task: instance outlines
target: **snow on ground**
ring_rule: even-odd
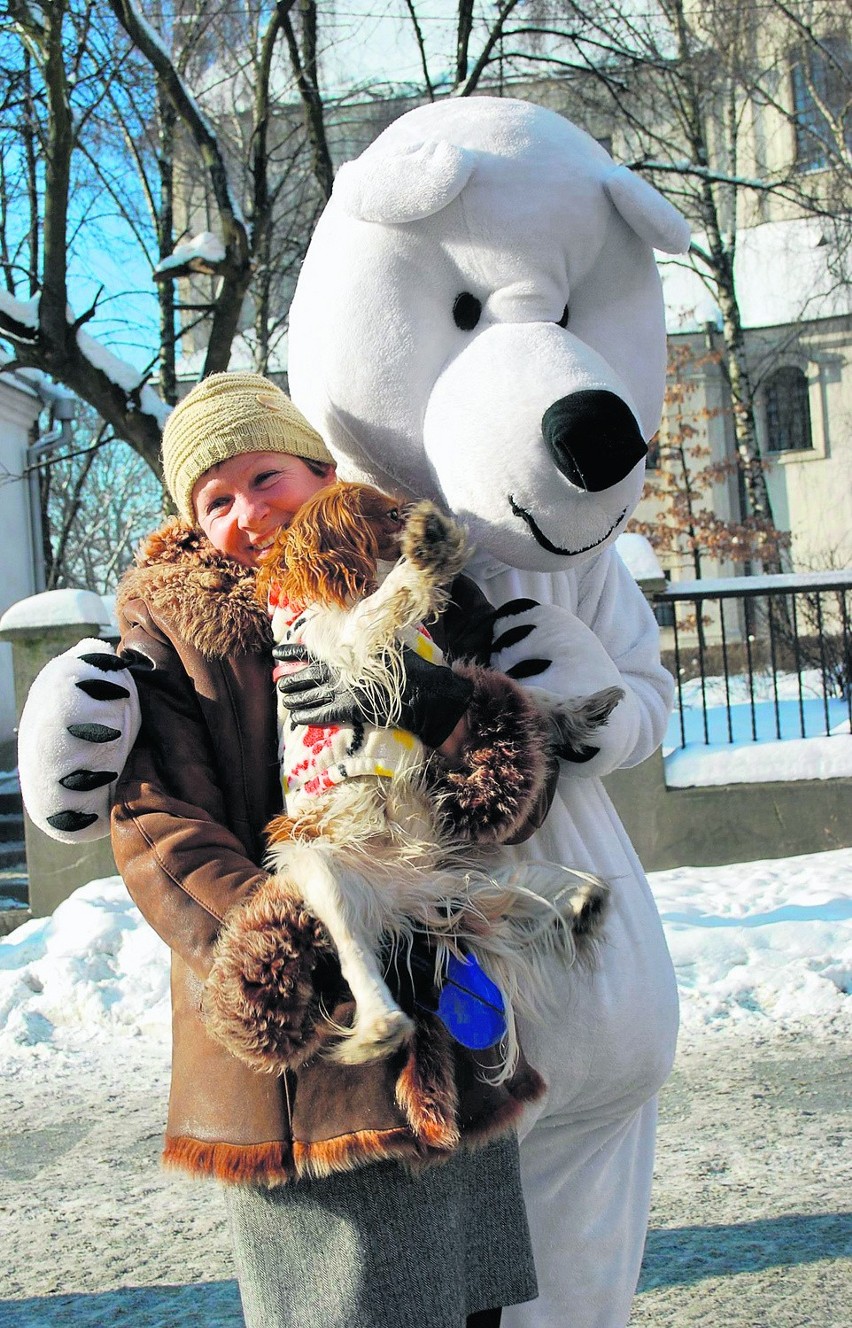
[[[632,1322],[636,1328],[763,1328],[838,1328],[852,1321],[847,1209],[852,1173],[847,1144],[852,978],[852,848],[818,855],[713,868],[669,870],[651,876],[675,963],[684,1007],[679,1065],[663,1094],[655,1204],[643,1276]],[[0,1317],[3,1328],[98,1328],[117,1322],[134,1328],[243,1328],[222,1203],[217,1187],[165,1173],[157,1165],[167,1092],[169,1027],[167,952],[114,877],[87,883],[48,918],[31,920],[0,941],[0,1213],[0,1263],[4,1270]]]
[[[683,1006],[684,1037],[693,1039],[706,1032],[739,1028],[761,1033],[806,1027],[810,1033],[852,1023],[852,848],[833,852],[723,867],[673,869],[650,876],[676,968]],[[22,1074],[54,1053],[91,1052],[133,1039],[160,1049],[168,1042],[168,960],[166,948],[143,921],[117,876],[90,882],[61,904],[50,918],[31,920],[0,941],[0,1054]]]
[[[140,1038],[159,1043],[168,1038],[168,950],[137,912],[118,876],[90,882],[79,889],[47,918],[32,919],[0,941],[0,1051],[14,1059],[16,1052],[41,1060],[49,1050],[71,1051],[117,1039]]]
[[[695,678],[681,685],[680,709],[672,713],[663,745],[666,781],[669,788],[744,783],[852,777],[852,743],[847,739],[850,732],[850,701],[824,695],[820,671],[813,669],[797,674],[754,673],[730,676],[726,690],[724,677]]]

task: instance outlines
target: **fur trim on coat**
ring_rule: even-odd
[[[127,571],[118,589],[117,606],[121,611],[134,597],[145,601],[154,613],[166,618],[173,629],[195,650],[207,658],[223,658],[234,653],[271,650],[272,640],[269,617],[255,594],[255,570],[243,567],[220,553],[200,531],[176,517],[144,540],[137,551],[136,566]]]
[[[362,1066],[340,1066],[322,1054],[336,1026],[350,1021],[353,1005],[322,926],[295,902],[279,898],[257,866],[260,833],[269,816],[269,789],[274,796],[274,702],[268,615],[255,596],[254,573],[225,558],[195,529],[176,519],[145,541],[119,592],[125,646],[138,657],[144,727],[122,786],[114,843],[131,894],[174,952],[175,1068],[164,1162],[183,1170],[235,1183],[280,1184],[301,1176],[323,1176],[389,1158],[417,1167],[447,1158],[457,1146],[477,1146],[513,1128],[525,1103],[541,1095],[544,1083],[522,1060],[509,1083],[493,1084],[499,1053],[472,1054],[452,1041],[441,1024],[402,992],[398,999],[417,1025],[412,1043],[387,1059]],[[448,813],[471,838],[500,838],[522,819],[539,767],[540,739],[523,717],[516,684],[475,668],[474,720],[483,738],[453,771],[434,760]],[[175,779],[162,786],[158,772],[181,752]],[[520,759],[513,726],[530,748]],[[268,748],[262,761],[257,754],[261,731]]]
[[[283,1068],[293,1068],[312,1055],[322,1046],[324,1022],[314,984],[314,973],[321,950],[330,951],[330,943],[324,927],[298,902],[276,890],[276,877],[269,877],[245,903],[229,911],[216,942],[215,958],[205,986],[204,1011],[208,1030],[232,1053],[258,1072],[280,1074]]]
[[[473,664],[456,664],[453,669],[473,682],[473,692],[467,713],[472,738],[451,768],[438,762],[437,791],[451,837],[472,842],[508,842],[515,839],[534,813],[555,765],[548,721],[533,700],[512,679]]]

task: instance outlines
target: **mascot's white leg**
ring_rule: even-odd
[[[601,1125],[547,1117],[522,1143],[522,1177],[539,1284],[539,1299],[504,1311],[501,1323],[506,1328],[623,1328],[627,1324],[642,1259],[652,1181],[657,1100],[653,1098],[630,1116]]]
[[[540,1289],[537,1301],[504,1311],[503,1328],[625,1328],[639,1272],[648,1217],[653,1166],[657,1093],[672,1067],[677,1033],[677,996],[672,967],[656,907],[635,855],[599,782],[564,779],[548,822],[532,843],[509,852],[526,857],[568,849],[573,861],[584,865],[582,840],[597,839],[596,869],[611,883],[612,897],[596,968],[575,967],[564,977],[562,1011],[540,1023],[519,1021],[519,1034],[528,1060],[544,1074],[549,1090],[522,1122],[521,1167]],[[611,846],[601,859],[601,841],[608,838]]]

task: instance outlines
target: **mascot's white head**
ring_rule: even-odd
[[[650,185],[615,163],[595,141],[554,112],[514,100],[475,98],[441,101],[404,114],[357,159],[341,168],[306,257],[290,315],[290,384],[294,398],[339,458],[341,476],[437,499],[467,524],[476,545],[503,563],[523,569],[555,571],[592,556],[621,532],[641,493],[647,441],[659,426],[666,362],[662,296],[651,247],[682,253],[690,240],[685,220]]]

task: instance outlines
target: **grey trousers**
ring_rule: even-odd
[[[398,1163],[380,1163],[345,1174],[268,1189],[240,1186],[224,1187],[246,1328],[464,1328],[468,1314],[535,1298],[537,1289],[518,1174],[516,1141],[511,1137],[474,1153],[460,1152],[446,1163],[413,1176]]]

